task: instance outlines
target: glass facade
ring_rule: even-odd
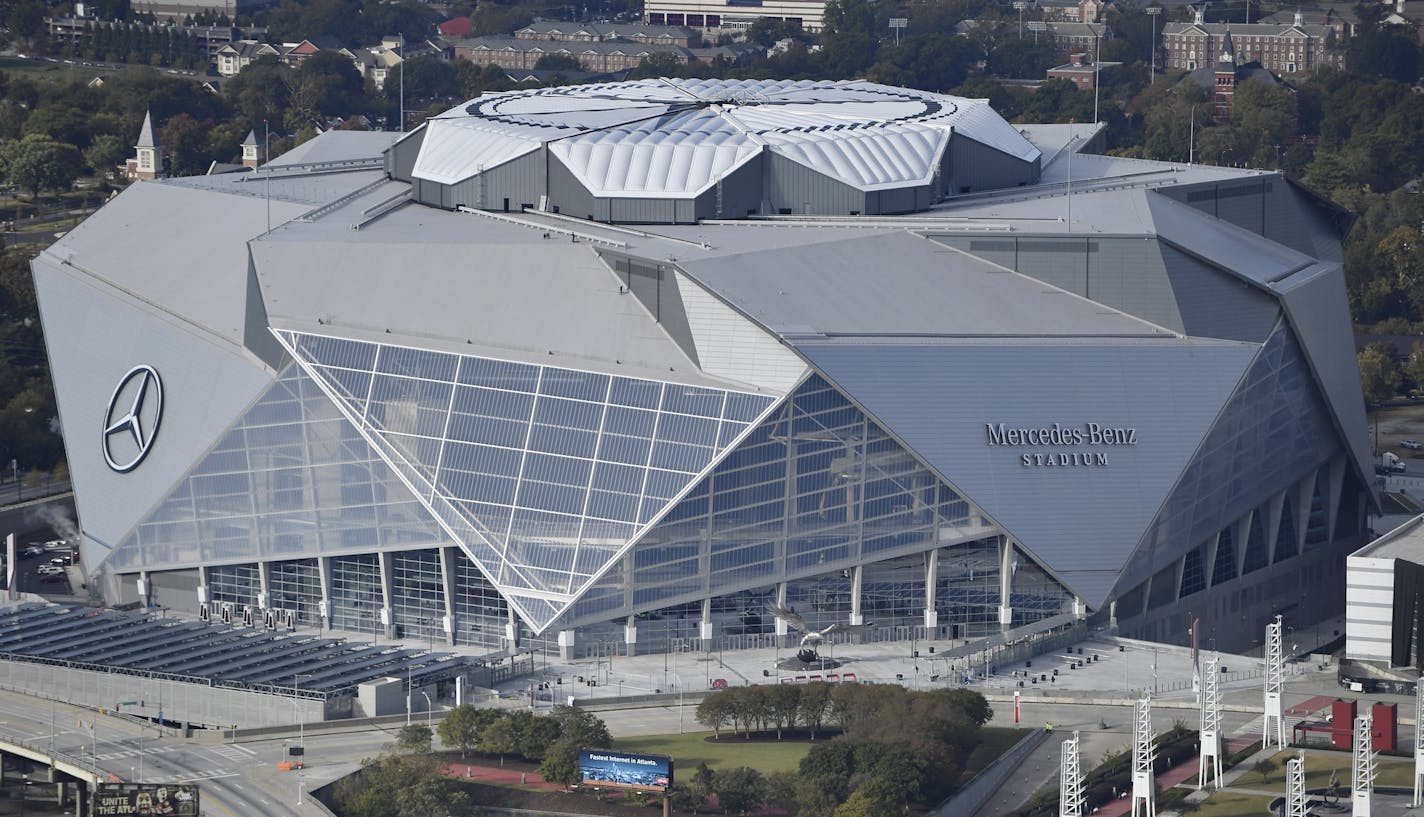
[[[537,629],[551,621],[584,586],[774,400],[768,396],[301,334],[282,336],[297,360],[317,379],[449,528],[456,532],[472,557]]]
[[[969,505],[822,377],[812,375],[762,422],[619,560],[561,620],[561,626],[577,625],[771,585],[785,579],[820,575],[838,569],[932,549],[938,542],[977,538],[989,532],[971,514]]]
[[[450,540],[420,502],[409,492],[318,387],[296,366],[291,364],[161,503],[128,534],[110,556],[107,564],[115,570],[168,569],[437,545]]]
[[[1240,519],[1273,494],[1293,484],[1323,464],[1339,449],[1338,438],[1305,358],[1288,325],[1282,322],[1265,342],[1180,478],[1143,540],[1176,552],[1183,543],[1205,541],[1230,520]],[[1211,585],[1237,577],[1235,550],[1247,547],[1248,570],[1260,565],[1260,556],[1251,550],[1251,539],[1264,540],[1253,527],[1246,542],[1232,542],[1230,530],[1221,530]]]
[[[271,605],[276,609],[290,612],[297,623],[306,626],[318,626],[321,622],[319,603],[321,597],[319,568],[316,559],[301,559],[271,563],[268,568]]]

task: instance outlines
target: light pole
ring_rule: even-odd
[[[21,484],[18,474],[18,466],[17,459],[12,458],[11,464],[13,478],[15,479],[17,502],[22,501]]]
[[[302,748],[302,762],[304,765],[304,724],[305,720],[304,713],[300,711],[299,701],[300,699],[300,689],[299,684],[300,678],[305,677],[309,678],[314,677],[309,673],[294,673],[294,708],[298,708],[299,722],[299,741],[298,745]]]
[[[1012,5],[1018,12],[1019,19],[1018,30],[1018,37],[1021,41],[1023,37],[1023,11],[1027,8],[1028,4],[1027,0],[1015,0]]]
[[[1149,85],[1155,82],[1155,56],[1157,48],[1156,37],[1155,33],[1156,17],[1162,12],[1162,8],[1158,6],[1150,6],[1145,9],[1145,13],[1149,15],[1152,33],[1150,42],[1151,58],[1150,81]]]
[[[420,693],[425,700],[427,705],[427,728],[433,736],[433,704],[428,694],[422,690]]]

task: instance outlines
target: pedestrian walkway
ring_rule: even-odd
[[[445,765],[445,775],[465,780],[496,785],[520,786],[558,791],[564,790],[562,785],[545,781],[538,772],[521,771],[513,768],[498,766],[491,767],[460,762]]]
[[[1328,706],[1337,697],[1326,695],[1316,695],[1287,709],[1284,713],[1290,717],[1304,718]]]

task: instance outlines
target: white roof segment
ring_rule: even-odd
[[[430,120],[413,172],[414,177],[445,184],[463,180],[532,150],[542,143],[596,196],[654,198],[696,195],[766,150],[862,190],[929,182],[953,132],[1030,162],[1038,157],[1039,150],[981,101],[863,82],[677,80],[660,79],[520,91],[480,97]]]

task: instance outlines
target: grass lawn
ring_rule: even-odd
[[[1314,751],[1306,753],[1306,789],[1328,787],[1332,771],[1336,773],[1341,786],[1348,788],[1350,784],[1352,756],[1350,752],[1325,752]],[[1376,786],[1413,787],[1413,761],[1407,757],[1377,756]],[[1249,770],[1234,784],[1241,788],[1274,789],[1278,788],[1284,793],[1285,762],[1299,755],[1294,749],[1275,754],[1271,771],[1264,781],[1254,770]]]
[[[1272,798],[1264,796],[1235,793],[1227,790],[1212,794],[1210,798],[1200,804],[1193,813],[1193,817],[1259,817],[1268,813],[1268,807]]]
[[[714,734],[708,731],[675,734],[619,738],[616,742],[617,750],[653,754],[664,754],[673,757],[679,774],[684,780],[700,763],[705,762],[714,770],[746,766],[754,767],[765,774],[776,771],[794,771],[812,745],[807,741],[750,741],[729,734],[716,741],[704,740]]]

